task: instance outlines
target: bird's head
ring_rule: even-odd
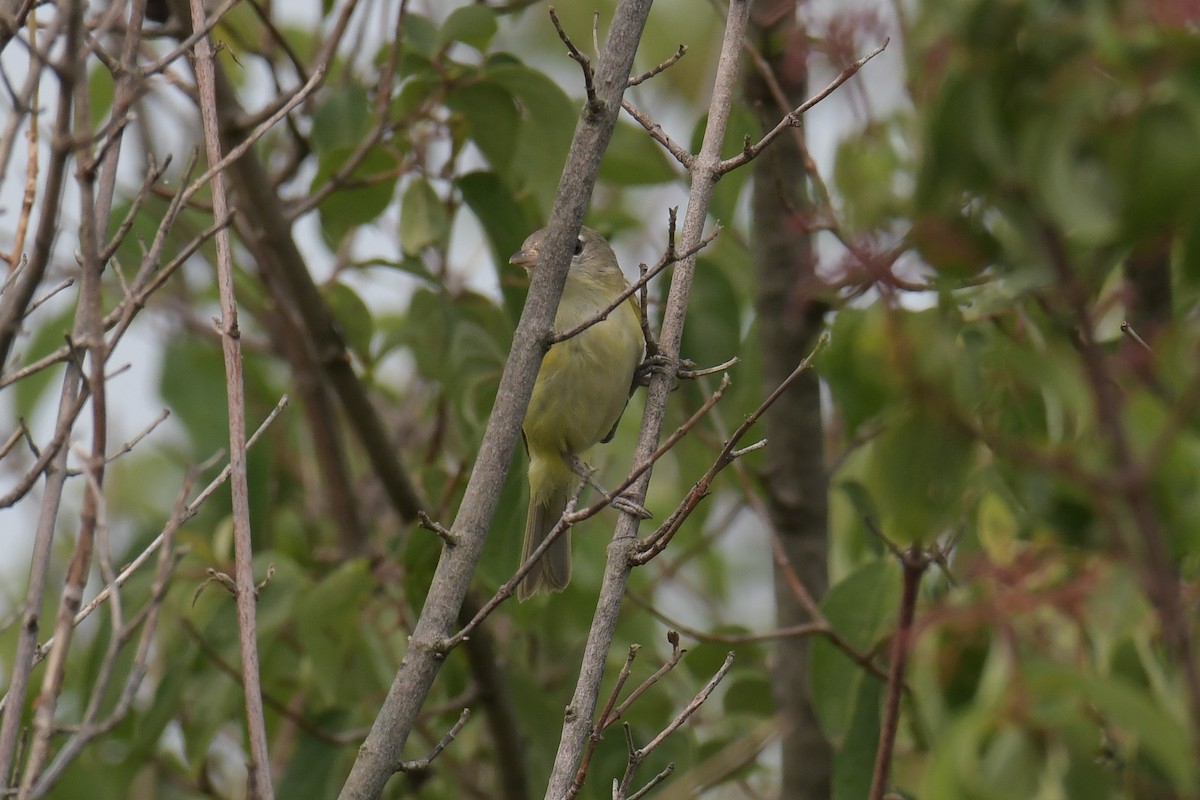
[[[596,231],[587,227],[582,227],[574,245],[571,262],[572,271],[616,264],[615,255],[606,240]],[[509,263],[523,268],[528,272],[532,272],[539,260],[546,229],[544,228],[531,234],[523,243],[520,250],[511,256]]]

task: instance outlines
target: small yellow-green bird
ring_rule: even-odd
[[[529,459],[530,500],[521,563],[541,544],[562,515],[580,480],[566,459],[577,460],[596,443],[610,441],[628,400],[645,347],[637,299],[631,296],[605,318],[570,339],[552,345],[543,358],[522,428]],[[583,227],[575,244],[571,263],[555,319],[555,330],[565,332],[597,316],[629,286],[607,241],[593,229]],[[518,598],[523,601],[539,591],[561,591],[571,577],[571,545],[568,531],[558,539],[523,579],[518,589]],[[532,233],[509,262],[531,271],[537,264],[545,229]]]

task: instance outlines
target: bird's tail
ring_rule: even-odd
[[[557,454],[546,459],[533,454],[529,468],[530,500],[521,558],[522,564],[538,548],[561,518],[570,498],[577,479],[572,471]],[[524,601],[539,591],[561,591],[568,585],[571,575],[571,553],[570,534],[569,530],[562,533],[524,577],[518,588],[518,599]]]

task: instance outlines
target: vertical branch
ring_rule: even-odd
[[[819,285],[812,237],[804,223],[814,212],[808,189],[803,126],[774,141],[753,163],[751,243],[757,281],[756,306],[763,364],[762,379],[766,391],[780,384],[792,369],[796,352],[809,352],[821,331],[827,305],[812,291]],[[824,455],[819,377],[811,372],[799,377],[785,397],[764,415],[765,436],[772,445],[765,450],[762,489],[778,558],[773,560],[777,625],[787,627],[812,621],[810,596],[819,602],[828,585],[828,478]],[[809,696],[809,637],[787,637],[777,643],[772,680],[783,730],[781,796],[803,800],[829,797],[833,755],[813,712]],[[786,13],[752,15],[753,37],[762,55],[751,48],[752,69],[744,85],[745,97],[765,136],[781,117],[804,102],[807,92],[804,31],[797,25],[794,4]],[[798,580],[807,596],[798,596],[792,580]]]
[[[117,177],[117,167],[121,152],[121,143],[126,127],[124,121],[137,98],[143,78],[137,64],[137,58],[141,42],[141,30],[144,24],[146,0],[134,0],[131,4],[122,47],[120,69],[113,77],[115,82],[109,130],[112,141],[107,142],[100,167],[99,182],[96,203],[96,219],[101,236],[106,236]]]
[[[55,642],[43,680],[34,721],[34,732],[18,798],[28,798],[47,760],[55,727],[57,702],[65,681],[66,657],[72,643],[75,615],[79,611],[90,572],[97,529],[105,523],[101,515],[104,469],[107,445],[107,409],[104,371],[107,355],[103,324],[101,285],[103,265],[99,257],[100,239],[96,228],[94,173],[88,166],[92,158],[88,143],[92,137],[82,135],[89,116],[88,89],[82,80],[83,60],[79,54],[61,69],[73,73],[71,100],[73,104],[76,180],[80,196],[80,224],[79,247],[82,274],[73,339],[87,360],[87,382],[90,396],[92,439],[84,471],[92,478],[84,495],[78,534],[56,617]],[[83,8],[72,10],[82,20]]]
[[[662,435],[669,395],[673,388],[688,301],[696,263],[695,250],[703,235],[703,228],[716,183],[720,176],[720,151],[737,86],[740,54],[748,23],[750,0],[733,0],[729,5],[725,31],[702,147],[691,167],[691,188],[678,250],[692,254],[677,262],[667,300],[659,342],[662,353],[673,368],[655,373],[650,383],[641,430],[634,458],[635,467],[649,462]],[[609,547],[604,577],[573,697],[567,708],[560,742],[546,794],[547,799],[564,797],[570,789],[590,734],[606,662],[637,543],[638,516],[623,512]],[[648,468],[629,490],[638,501],[645,497],[651,472]]]
[[[902,593],[897,628],[892,643],[891,661],[888,676],[884,711],[870,791],[868,800],[883,800],[890,771],[891,760],[898,728],[900,704],[903,693],[905,669],[910,650],[912,629],[920,581],[929,563],[928,559],[915,545],[902,554],[900,559],[903,571]]]
[[[258,662],[256,618],[257,591],[252,568],[253,553],[250,527],[245,424],[245,404],[240,341],[229,230],[223,226],[216,234],[217,275],[222,317],[218,324],[225,364],[230,443],[231,489],[235,544],[235,578],[243,689],[250,746],[249,784],[251,796],[257,800],[272,800],[273,792]],[[213,52],[207,34],[196,41],[194,66],[198,87],[206,153],[210,164],[220,163],[222,156],[217,112]],[[217,171],[212,178],[213,211],[216,219],[225,219],[229,213],[224,171]],[[190,0],[192,27],[198,31],[205,27],[205,14],[202,0]]]
[[[32,256],[16,284],[4,296],[0,309],[0,367],[5,363],[27,307],[45,272],[56,230],[66,163],[71,151],[72,111],[75,85],[78,81],[82,26],[82,4],[77,2],[59,12],[67,17],[63,52],[68,60],[59,72],[59,93],[46,185]],[[9,701],[0,724],[0,785],[7,786],[13,771],[22,716],[36,649],[47,576],[66,475],[67,448],[61,447],[45,469],[46,479],[33,548],[28,584],[22,610],[22,619],[8,692]],[[70,361],[64,374],[55,426],[55,436],[64,435],[74,424],[82,378],[81,365]]]
[[[82,272],[74,338],[81,352],[87,352],[86,380],[90,395],[92,440],[84,470],[91,479],[84,495],[77,541],[60,601],[55,630],[56,646],[45,674],[35,720],[35,738],[22,786],[22,796],[40,772],[44,757],[53,733],[55,709],[65,676],[65,657],[70,647],[75,615],[79,610],[90,572],[98,529],[107,524],[103,517],[103,483],[107,444],[107,397],[104,371],[107,355],[102,318],[101,285],[103,265],[99,259],[99,244],[94,205],[94,173],[85,167],[91,156],[81,129],[89,117],[87,88],[79,80],[75,87],[75,141],[81,143],[74,156],[78,166],[77,181],[81,201],[79,242]]]
[[[82,12],[77,3],[59,11],[68,18],[63,53],[66,60],[58,70],[59,88],[54,129],[51,140],[51,152],[40,207],[40,215],[29,260],[14,285],[4,292],[0,306],[0,370],[7,362],[27,309],[43,279],[47,270],[56,236],[67,162],[72,150],[72,107],[74,87],[79,78],[77,63],[82,54]],[[14,264],[19,260],[19,254],[13,253]],[[54,42],[48,39],[47,52]],[[31,60],[30,70],[38,69]]]

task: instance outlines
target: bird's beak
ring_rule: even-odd
[[[514,254],[510,258],[509,263],[523,268],[530,273],[537,263],[539,253],[536,247],[523,249]]]

